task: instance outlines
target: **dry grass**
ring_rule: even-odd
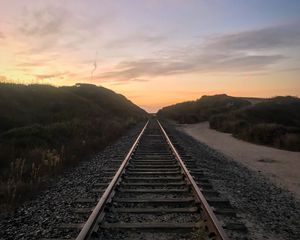
[[[62,166],[63,155],[55,150],[49,150],[35,149],[33,152],[41,157],[40,161],[37,163],[29,161],[24,158],[18,158],[10,163],[9,175],[6,179],[2,179],[0,183],[0,195],[2,199],[1,206],[6,210],[4,214],[10,213],[18,203],[22,202],[25,198],[29,197],[37,191],[41,187],[42,183],[42,179],[57,172]]]

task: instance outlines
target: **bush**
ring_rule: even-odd
[[[59,88],[43,85],[0,84],[0,171],[1,175],[0,182],[0,205],[6,208],[12,208],[31,195],[47,182],[48,177],[76,164],[90,155],[106,146],[116,139],[129,127],[146,118],[146,113],[141,109],[122,96],[104,88],[91,85],[78,85],[71,87],[63,87]]]
[[[276,142],[277,147],[278,147],[289,150],[294,151],[300,151],[300,134],[290,133],[288,133],[280,137],[279,142]]]
[[[300,151],[300,146],[299,142],[300,134],[300,99],[295,97],[277,97],[270,99],[261,101],[251,106],[249,101],[239,98],[232,97],[224,95],[204,96],[198,100],[190,102],[181,103],[161,109],[158,114],[162,117],[174,120],[180,123],[194,123],[209,120],[210,128],[215,129],[222,132],[231,133],[236,137],[244,140],[256,143],[294,151]]]
[[[264,124],[258,124],[254,125],[249,133],[249,140],[251,140],[257,143],[269,145],[274,145],[275,141],[281,137],[282,135],[286,134],[286,130],[283,126],[276,124],[266,124],[262,123]]]
[[[204,96],[199,99],[195,101],[185,102],[166,107],[165,107],[158,111],[159,116],[174,120],[180,123],[195,123],[209,120],[209,118],[215,115],[232,111],[242,108],[251,104],[246,100],[239,98],[228,96],[224,94],[219,95],[209,96]]]
[[[262,144],[293,151],[300,151],[300,146],[299,142],[300,134],[300,101],[298,98],[288,97],[277,97],[267,101],[235,111],[214,116],[210,118],[210,127],[219,131],[232,133],[235,137],[255,143]]]

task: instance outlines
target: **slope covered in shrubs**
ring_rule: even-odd
[[[276,97],[271,99],[237,111],[216,115],[210,118],[210,127],[219,131],[232,133],[235,137],[252,142],[289,150],[300,151],[300,99],[293,97]]]
[[[238,138],[255,143],[271,146],[288,150],[300,151],[300,99],[295,97],[277,97],[269,99],[241,98],[223,95],[205,96],[195,101],[180,103],[163,108],[158,112],[158,116],[174,120],[179,123],[195,123],[205,121],[209,121],[211,128],[224,132],[231,133]]]
[[[174,120],[180,123],[195,123],[209,120],[210,117],[216,114],[224,113],[238,109],[247,106],[251,104],[249,101],[234,97],[229,96],[224,94],[209,96],[204,96],[199,99],[195,101],[186,102],[180,103],[162,108],[158,113],[159,116]]]
[[[0,194],[1,204],[13,204],[21,200],[27,194],[35,191],[39,184],[50,175],[70,165],[74,164],[88,155],[101,149],[121,135],[129,126],[146,118],[146,112],[132,103],[123,96],[105,88],[87,84],[80,84],[70,87],[54,87],[46,85],[34,85],[0,84]]]

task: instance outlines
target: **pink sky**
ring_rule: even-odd
[[[131,0],[116,1],[100,0],[83,1],[78,0],[10,1],[0,0],[0,81],[24,83],[44,83],[56,85],[72,85],[78,82],[86,82],[104,86],[123,94],[135,103],[151,112],[155,111],[164,106],[182,101],[195,99],[205,95],[224,93],[236,96],[268,97],[278,95],[300,95],[299,63],[300,57],[300,1],[255,0],[239,3],[233,0],[218,1],[190,0],[147,0],[143,1]]]

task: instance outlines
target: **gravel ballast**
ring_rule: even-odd
[[[182,132],[178,130],[172,125],[164,124],[168,132],[177,143],[184,148],[185,152],[192,156],[210,179],[215,189],[235,207],[240,217],[246,225],[249,231],[249,239],[300,240],[300,204],[288,191],[273,184],[259,173],[252,171]],[[17,209],[14,215],[0,220],[0,240],[21,239],[35,239],[69,237],[74,237],[74,233],[64,231],[61,227],[64,223],[77,222],[82,222],[74,212],[74,201],[79,198],[89,197],[92,183],[99,183],[99,178],[105,174],[103,170],[112,167],[111,161],[116,159],[116,156],[125,156],[144,124],[140,124],[130,130],[116,142],[94,156],[91,160],[82,162],[76,167],[71,168],[59,176],[53,177],[49,187],[32,200],[27,202]]]
[[[103,169],[111,167],[111,160],[115,160],[116,156],[125,156],[142,128],[144,124],[139,124],[129,130],[113,144],[109,146],[89,160],[81,162],[77,167],[71,168],[60,175],[50,179],[49,187],[32,200],[26,202],[16,210],[13,216],[0,219],[0,240],[11,240],[15,239],[26,240],[30,240],[46,238],[56,238],[60,237],[61,225],[65,223],[70,223],[71,220],[78,221],[78,214],[73,213],[74,201],[79,197],[84,197],[88,195],[93,182],[98,182],[99,178],[104,174]],[[68,233],[63,233],[64,237],[68,237]]]
[[[225,156],[206,145],[189,136],[176,128],[176,125],[164,123],[164,125],[167,129],[168,134],[181,145],[188,154],[192,156],[201,167],[212,182],[215,190],[219,191],[225,198],[229,199],[231,203],[238,211],[239,215],[243,220],[249,231],[250,239],[277,239],[300,240],[300,204],[288,190],[278,187],[258,172],[253,171]]]

